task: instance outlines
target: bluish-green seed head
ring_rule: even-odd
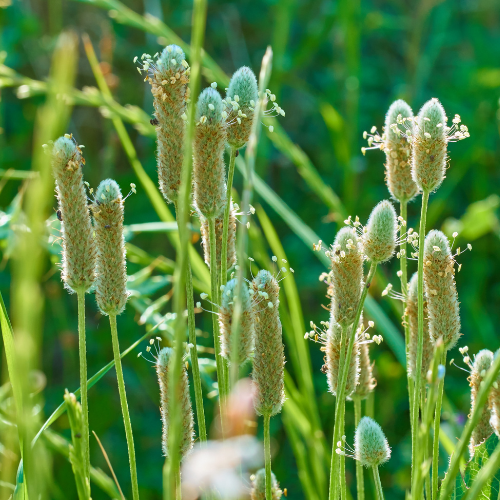
[[[204,116],[208,123],[220,123],[224,120],[222,116],[223,106],[222,99],[218,91],[210,87],[208,87],[201,92],[198,99],[196,107],[196,121],[199,123]]]
[[[183,50],[178,46],[174,44],[167,46],[162,52],[156,62],[156,67],[160,73],[164,73],[172,70],[177,72],[182,66],[182,61],[185,60],[185,55]]]
[[[391,455],[391,450],[383,431],[379,424],[369,417],[366,416],[361,419],[355,432],[354,449],[355,447],[355,457],[360,463],[366,467],[371,467],[378,466],[388,461]]]
[[[396,243],[398,226],[397,221],[397,215],[393,205],[387,200],[383,200],[376,205],[369,218],[363,237],[363,244],[364,252],[368,259],[375,263],[380,263],[389,260],[394,254]]]
[[[256,102],[258,98],[258,87],[257,80],[254,73],[249,67],[243,66],[236,71],[232,76],[227,91],[227,96],[234,100],[236,95],[238,97],[240,106],[250,106],[252,101]]]
[[[108,204],[114,202],[122,197],[121,191],[117,183],[112,179],[106,179],[101,182],[98,187],[96,193],[96,199],[99,203],[104,204]]]
[[[78,154],[78,150],[77,145],[73,139],[65,136],[60,136],[54,143],[52,149],[52,160],[53,168],[59,170],[65,167],[72,157]]]

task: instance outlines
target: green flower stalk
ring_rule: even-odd
[[[145,71],[152,90],[155,113],[153,122],[156,126],[157,142],[157,165],[160,190],[167,201],[174,204],[177,200],[180,188],[183,159],[184,138],[187,115],[187,102],[189,98],[189,77],[190,69],[185,59],[185,55],[181,48],[176,45],[168,45],[156,60],[145,54],[140,72]]]
[[[251,496],[251,500],[266,500],[265,470],[266,469],[260,469],[251,477],[252,483]],[[271,491],[272,493],[271,500],[281,500],[283,493],[279,486],[278,482],[274,474],[275,473],[271,473],[271,483],[272,481]]]
[[[88,205],[87,196],[82,170],[85,163],[81,149],[71,135],[66,134],[55,142],[52,148],[52,169],[56,184],[56,191],[58,202],[58,217],[61,221],[62,255],[62,278],[68,291],[77,293],[78,301],[79,360],[80,368],[80,379],[82,410],[83,419],[82,440],[83,451],[85,456],[84,465],[85,478],[90,479],[90,466],[87,379],[86,343],[85,320],[85,294],[95,281],[96,249],[94,244],[93,231]]]
[[[476,354],[471,369],[471,373],[469,380],[471,391],[471,414],[474,412],[479,391],[482,382],[493,361],[494,357],[493,353],[487,349],[483,349]],[[483,443],[493,432],[492,426],[490,425],[491,411],[487,404],[480,411],[480,419],[478,423],[473,429],[469,445],[470,456],[473,457],[476,447]],[[491,392],[489,398],[491,401]]]
[[[131,475],[133,499],[138,500],[139,496],[134,441],[127,400],[122,368],[116,318],[124,309],[129,295],[126,286],[127,281],[126,264],[126,254],[123,231],[124,207],[124,201],[118,184],[114,180],[108,179],[101,182],[96,192],[94,204],[92,206],[92,212],[94,217],[95,237],[97,252],[96,298],[98,306],[102,313],[109,316],[111,330],[114,358],[121,405],[127,441]]]
[[[179,440],[179,454],[181,461],[193,447],[194,441],[194,420],[189,390],[189,382],[186,368],[183,365],[182,369],[179,400],[174,403],[180,406],[182,427],[180,432],[181,436]],[[170,403],[168,385],[170,359],[173,353],[173,349],[165,347],[159,353],[156,362],[156,370],[160,389],[161,411],[163,431],[162,438],[162,450],[164,456],[168,456],[169,412]]]
[[[455,346],[460,336],[460,321],[458,295],[456,290],[454,261],[447,237],[441,231],[431,230],[425,239],[424,254],[424,281],[428,312],[428,320],[430,337],[434,344],[439,338],[443,339],[446,352]]]
[[[418,338],[418,276],[415,272],[409,283],[407,299],[406,314],[409,324],[409,328],[410,336],[408,348],[408,373],[411,378],[415,380],[416,372]],[[424,304],[424,338],[422,356],[421,378],[425,380],[427,372],[430,368],[433,356],[433,341],[430,337],[428,315],[427,302],[425,299]]]
[[[199,96],[196,109],[196,119],[197,123],[194,140],[193,163],[193,196],[195,205],[200,213],[208,219],[217,218],[221,213],[226,203],[225,167],[223,156],[227,136],[227,130],[222,100],[218,92],[212,88],[207,88]]]
[[[252,70],[247,67],[241,67],[232,76],[229,85],[227,89],[225,101],[229,124],[227,136],[227,142],[232,149],[238,149],[243,147],[248,141],[251,131],[254,114],[254,108],[258,98],[258,87],[257,80]]]
[[[252,299],[247,285],[242,282],[241,291],[241,298],[242,312],[240,317],[239,334],[239,364],[242,364],[249,359],[253,350],[254,338],[254,313],[252,305]],[[220,338],[221,348],[221,355],[225,357],[229,363],[231,355],[231,331],[233,312],[234,308],[235,294],[238,288],[236,279],[231,279],[223,288],[221,305],[219,311]]]
[[[235,266],[237,261],[236,248],[236,210],[231,206],[231,210],[229,214],[228,236],[226,242],[226,270],[230,270]],[[200,213],[200,218],[201,224],[200,228],[202,239],[202,244],[204,252],[204,260],[208,267],[210,267],[210,242],[209,233],[210,235],[209,221]],[[220,268],[223,251],[223,217],[216,217],[215,222],[216,249],[217,267]]]

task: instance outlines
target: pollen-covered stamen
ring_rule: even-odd
[[[377,126],[373,126],[370,130],[370,132],[364,131],[363,134],[363,139],[367,140],[368,144],[368,147],[362,147],[361,150],[364,156],[367,150],[377,149],[384,150],[386,137],[384,133],[380,134],[377,130]]]

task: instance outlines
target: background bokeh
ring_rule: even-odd
[[[346,212],[365,221],[373,205],[389,195],[384,183],[383,152],[373,151],[361,155],[362,131],[383,123],[386,110],[395,98],[405,98],[415,111],[430,97],[439,97],[449,116],[459,113],[472,138],[450,146],[449,170],[442,188],[431,198],[428,226],[460,233],[456,244],[463,248],[470,242],[473,250],[457,258],[464,265],[456,278],[461,305],[463,342],[473,354],[483,347],[499,348],[500,300],[499,150],[500,42],[500,6],[495,0],[455,1],[352,0],[330,1],[261,0],[230,2],[216,0],[209,2],[205,48],[227,74],[246,64],[257,72],[267,44],[275,51],[270,87],[287,115],[279,121],[290,137],[308,157],[325,183],[339,196]],[[132,62],[133,56],[159,51],[166,40],[114,21],[115,14],[88,2],[61,0],[0,0],[0,51],[5,51],[5,65],[34,80],[46,80],[57,36],[63,28],[89,34],[114,97],[119,103],[136,105],[150,115],[153,109],[150,87],[142,81]],[[57,266],[59,246],[50,244],[43,286],[46,300],[41,361],[46,380],[43,414],[48,415],[61,403],[64,388],[78,388],[78,371],[76,299],[64,291]],[[387,342],[371,348],[378,384],[374,397],[374,413],[393,447],[393,459],[380,470],[387,498],[402,498],[409,481],[410,443],[405,372]],[[149,363],[133,354],[123,362],[138,456],[139,475],[143,500],[161,498],[161,429],[155,373]],[[290,158],[277,150],[265,133],[259,145],[256,172],[325,243],[331,243],[344,217],[325,205]],[[131,181],[139,185],[110,120],[97,107],[75,105],[68,130],[85,146],[86,180],[95,188],[103,178],[114,177],[126,192]],[[30,170],[35,115],[44,95],[28,95],[16,86],[0,89],[0,170]],[[256,192],[253,205],[263,207],[275,227],[295,274],[306,324],[328,319],[326,288],[317,278],[326,268],[283,219]],[[89,392],[90,426],[100,437],[122,485],[128,490],[128,467],[125,441],[114,372],[110,372]],[[170,310],[171,280],[164,270],[151,268],[145,279],[136,274],[136,296],[118,322],[122,347],[128,346],[146,332],[144,308],[161,297],[164,303],[156,312],[164,314]],[[1,178],[0,185],[0,235],[1,241],[0,290],[9,308],[11,259],[16,245],[7,216],[17,209],[24,181]],[[454,366],[447,366],[444,414],[446,433],[454,443],[469,410],[468,375]],[[271,420],[275,456],[272,468],[291,499],[305,498],[294,454],[280,417]],[[191,1],[127,0],[126,5],[140,14],[148,13],[162,20],[185,41],[190,41]],[[133,276],[159,255],[166,269],[176,254],[163,232],[129,233],[129,241],[135,252],[128,273]],[[87,297],[89,374],[95,373],[112,358],[108,321],[98,313],[92,296]],[[315,389],[322,425],[329,447],[334,417],[334,397],[328,393],[318,344],[309,343]],[[400,331],[400,305],[379,296],[389,279],[398,290],[396,261],[382,267],[372,293]],[[52,498],[77,498],[70,466],[62,456],[54,455]],[[126,203],[126,225],[160,220],[141,188]],[[141,163],[156,183],[154,137],[140,134],[132,124],[126,124]],[[81,45],[76,88],[97,85]],[[210,345],[211,317],[207,314],[197,314],[201,344]],[[420,205],[418,200],[409,205],[409,226],[416,227]],[[107,470],[99,448],[93,442],[91,462]],[[346,441],[353,441],[352,407],[348,404]],[[68,421],[62,416],[53,428],[68,436]],[[7,379],[4,358],[0,357],[2,381]],[[208,420],[212,421],[213,400],[207,400]],[[241,193],[241,177],[237,172],[235,186]],[[106,498],[96,487],[92,498]],[[349,474],[354,475],[354,463],[347,460]],[[54,214],[49,224],[58,229]],[[411,273],[416,270],[416,262],[409,263]],[[256,216],[254,234],[260,233]],[[458,350],[448,356],[459,358]]]

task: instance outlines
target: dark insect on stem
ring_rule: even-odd
[[[76,438],[80,438],[83,436],[79,433],[76,433],[75,436]]]
[[[372,283],[366,283],[366,288],[369,288],[371,284]]]
[[[62,215],[61,210],[57,210],[56,213],[58,220],[62,222],[63,218],[62,220]]]
[[[239,156],[239,150],[236,150],[235,154],[235,158]]]
[[[111,227],[111,225],[106,225],[104,226],[106,230],[107,228],[109,230]]]
[[[156,118],[154,118],[150,120],[150,124],[154,126],[158,125],[159,123],[158,119]]]
[[[431,154],[430,159],[432,162],[435,158],[435,156],[433,155],[432,156]]]

